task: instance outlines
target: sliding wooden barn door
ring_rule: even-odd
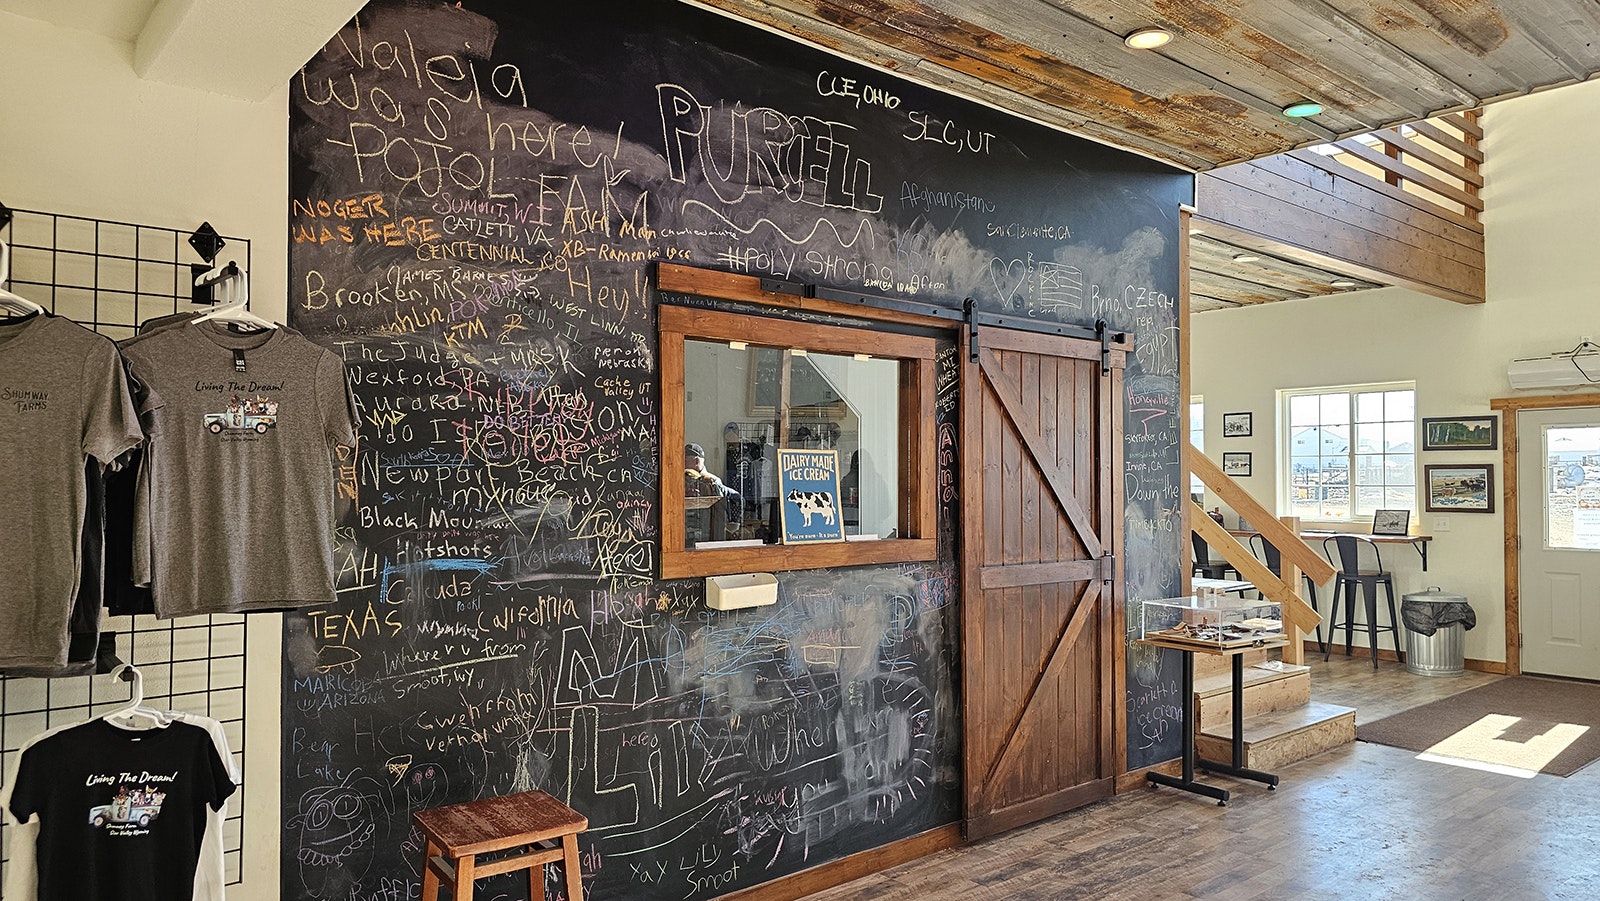
[[[963,538],[964,591],[963,618],[965,825],[969,839],[990,835],[1112,795],[1116,773],[1115,709],[1123,693],[1114,680],[1120,636],[1115,608],[1121,590],[1113,553],[1120,543],[1121,519],[1113,477],[1120,452],[1119,403],[1124,350],[1106,350],[1099,342],[997,328],[981,331],[977,363],[966,363],[962,416],[964,433]]]

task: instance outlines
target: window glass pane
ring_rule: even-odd
[[[1389,391],[1385,393],[1385,418],[1390,421],[1415,421],[1415,393],[1412,389],[1401,390]]]
[[[685,396],[684,409],[686,447],[684,451],[685,507],[684,511],[686,547],[694,547],[710,541],[744,540],[775,541],[772,501],[776,493],[773,433],[780,381],[777,376],[785,353],[772,348],[733,349],[725,342],[686,340],[684,347]]]
[[[1411,421],[1404,422],[1391,422],[1384,425],[1384,451],[1390,453],[1402,453],[1409,454],[1414,451],[1415,427]]]
[[[1415,511],[1415,491],[1411,485],[1400,486],[1389,485],[1385,490],[1385,498],[1384,509],[1407,509]]]
[[[1391,486],[1402,485],[1412,486],[1415,481],[1415,459],[1413,455],[1407,454],[1392,454],[1385,457],[1385,483]]]
[[[815,352],[802,357],[780,349],[757,347],[734,349],[726,342],[685,340],[685,545],[692,547],[715,541],[778,542],[776,447],[836,450],[839,458],[840,490],[835,501],[848,534],[876,534],[883,538],[897,532],[899,500],[899,361],[891,359],[863,359]],[[788,367],[787,432],[782,434],[780,389],[784,367]]]
[[[1600,549],[1600,429],[1580,427],[1551,427],[1545,430],[1545,452],[1549,470],[1546,495],[1546,546],[1559,549]]]
[[[1303,518],[1312,518],[1317,515],[1319,508],[1315,499],[1304,493],[1303,488],[1292,500],[1290,504],[1290,515]]]
[[[1355,516],[1370,516],[1375,510],[1384,508],[1385,493],[1383,487],[1357,487],[1356,492],[1356,503]]]
[[[833,448],[839,452],[840,490],[846,533],[887,537],[896,533],[899,491],[899,363],[895,360],[812,353],[805,359],[828,384],[826,406],[820,419],[807,423],[792,419],[789,447]],[[805,434],[809,426],[812,434],[807,444]]]
[[[1296,427],[1292,435],[1290,453],[1296,459],[1307,456],[1314,457],[1320,455],[1321,439],[1321,429],[1316,427]]]
[[[1362,422],[1380,422],[1384,420],[1384,394],[1380,392],[1364,392],[1356,395],[1357,421]]]
[[[1362,423],[1356,426],[1357,444],[1355,449],[1358,454],[1365,453],[1381,453],[1384,449],[1385,428],[1382,423]]]
[[[1323,428],[1322,438],[1322,453],[1325,457],[1330,454],[1344,455],[1349,453],[1349,425],[1336,425]]]
[[[1290,418],[1290,426],[1305,426],[1318,424],[1319,401],[1315,395],[1297,395],[1289,398]]]
[[[1320,485],[1320,459],[1314,457],[1293,457],[1291,484],[1300,487]]]
[[[1356,481],[1358,485],[1383,485],[1385,480],[1384,467],[1384,459],[1382,455],[1363,454],[1357,456],[1357,472]]]
[[[1324,394],[1319,396],[1320,406],[1320,423],[1325,424],[1337,424],[1348,423],[1350,419],[1349,396],[1340,392],[1339,394]]]
[[[1324,486],[1324,494],[1322,506],[1322,517],[1332,519],[1343,519],[1349,517],[1350,490],[1347,484],[1335,485],[1329,484]]]

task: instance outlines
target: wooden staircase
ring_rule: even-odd
[[[1256,667],[1280,652],[1255,651],[1244,658],[1243,705],[1244,767],[1267,772],[1355,740],[1354,709],[1311,701],[1309,668],[1304,666],[1304,638],[1320,619],[1298,593],[1302,568],[1318,584],[1331,580],[1334,569],[1299,538],[1299,521],[1288,517],[1281,522],[1213,463],[1190,446],[1186,455],[1187,468],[1227,504],[1258,527],[1282,554],[1282,577],[1275,576],[1238,541],[1192,502],[1187,510],[1190,528],[1271,600],[1281,603],[1289,645],[1282,648],[1277,670]],[[1231,761],[1233,731],[1230,659],[1222,656],[1195,654],[1195,748],[1201,757],[1218,761]]]
[[[1244,767],[1273,773],[1285,765],[1355,741],[1355,709],[1310,700],[1310,668],[1290,665],[1284,670],[1261,669],[1252,664],[1268,661],[1268,651],[1258,651],[1246,656],[1243,672],[1244,724]],[[1196,750],[1201,757],[1219,761],[1232,760],[1232,711],[1231,676],[1227,658],[1195,655]]]

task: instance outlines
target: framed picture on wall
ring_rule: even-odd
[[[1459,512],[1494,513],[1494,493],[1493,464],[1469,464],[1465,465],[1426,465],[1424,479],[1426,503],[1425,509],[1429,512]]]
[[[1422,422],[1423,451],[1448,450],[1494,450],[1498,448],[1498,417],[1493,414],[1488,416],[1424,418]]]
[[[1376,535],[1395,535],[1402,536],[1408,534],[1410,509],[1381,509],[1374,512],[1371,534]]]
[[[1253,414],[1249,412],[1235,412],[1223,414],[1223,437],[1250,437],[1253,431],[1252,426]]]
[[[1222,456],[1222,467],[1224,474],[1233,477],[1248,477],[1252,475],[1252,452],[1225,452]]]

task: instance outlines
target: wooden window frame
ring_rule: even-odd
[[[661,510],[661,578],[672,579],[758,571],[785,571],[933,560],[937,555],[935,416],[935,338],[795,321],[789,319],[658,303],[661,431],[659,458]],[[686,547],[683,479],[666,477],[682,468],[684,439],[684,340],[744,341],[752,345],[794,348],[846,355],[858,353],[900,360],[898,483],[900,487],[898,527],[904,538],[801,545],[768,544],[757,547],[690,549]],[[947,321],[763,291],[757,278],[663,263],[656,269],[659,290],[756,304],[833,313],[854,318],[892,321],[949,330]]]

